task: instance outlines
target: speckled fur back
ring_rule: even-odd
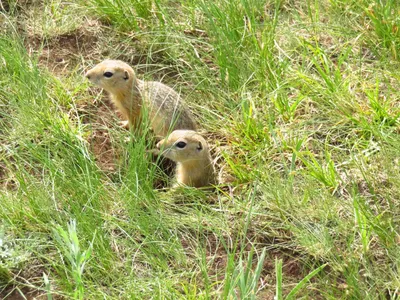
[[[138,87],[144,101],[148,107],[151,119],[153,129],[158,135],[165,136],[170,132],[177,129],[181,129],[196,130],[196,127],[193,115],[181,99],[178,93],[171,88],[162,83],[151,81],[149,82],[138,80]]]

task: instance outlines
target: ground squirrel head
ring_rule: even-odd
[[[200,135],[194,131],[190,130],[175,130],[166,138],[162,140],[157,144],[157,148],[161,150],[161,154],[166,157],[176,162],[186,164],[184,163],[189,163],[204,159],[209,157],[208,145],[204,138]]]
[[[132,82],[136,80],[135,72],[129,65],[124,62],[117,60],[105,60],[95,66],[86,73],[85,76],[87,78],[94,84],[102,88],[107,91],[112,93],[131,88]]]

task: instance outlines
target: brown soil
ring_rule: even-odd
[[[97,49],[98,36],[94,30],[90,28],[99,28],[100,25],[95,21],[89,20],[86,25],[72,32],[46,39],[40,36],[26,36],[25,44],[29,52],[40,52],[39,60],[40,64],[48,68],[52,72],[59,75],[65,75],[80,62],[80,58],[85,57],[90,57],[93,52]]]
[[[28,287],[24,287],[20,288],[12,287],[14,288],[8,288],[3,291],[0,291],[0,299],[9,300],[42,300],[47,299],[47,295],[45,293],[30,289]]]
[[[92,130],[90,136],[88,137],[88,141],[98,164],[101,169],[107,173],[111,172],[115,172],[117,167],[116,162],[120,153],[113,146],[107,128],[110,128],[114,122],[114,118],[113,114],[114,110],[113,105],[107,100],[82,105],[78,108],[82,114],[84,124],[90,125]]]

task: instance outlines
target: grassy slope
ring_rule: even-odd
[[[1,187],[0,210],[0,283],[3,297],[14,288],[22,291],[50,291],[53,296],[95,299],[102,297],[125,298],[252,298],[280,297],[279,268],[276,258],[283,260],[283,297],[311,271],[327,264],[298,294],[304,297],[370,299],[396,297],[400,279],[398,273],[399,249],[399,124],[399,22],[396,18],[400,6],[393,0],[384,4],[347,0],[315,1],[219,1],[187,0],[179,3],[166,1],[98,0],[67,2],[53,0],[34,4],[10,1],[3,18],[7,24],[0,39],[0,140]],[[188,189],[177,192],[153,190],[153,182],[161,175],[144,152],[151,147],[149,136],[131,136],[135,143],[126,143],[127,133],[119,128],[113,111],[81,77],[84,70],[105,57],[119,58],[135,65],[141,77],[162,80],[182,92],[207,132],[225,179],[231,176],[237,179],[219,194]]]

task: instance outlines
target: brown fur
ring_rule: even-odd
[[[142,113],[141,109],[144,104],[149,110],[149,115],[151,122],[151,126],[155,134],[164,137],[170,132],[176,129],[186,129],[195,130],[196,128],[193,116],[189,110],[182,101],[179,95],[171,88],[159,82],[148,82],[137,79],[135,72],[129,65],[121,61],[115,60],[105,60],[97,65],[87,72],[85,76],[94,84],[102,88],[110,93],[112,101],[125,118],[129,121],[129,126],[136,128],[139,124]],[[114,75],[108,78],[104,75],[108,72]]]
[[[194,131],[188,130],[175,130],[166,138],[162,140],[157,144],[157,148],[161,150],[160,153],[164,156],[176,162],[177,163],[176,176],[177,184],[198,187],[209,186],[216,183],[215,173],[208,145],[204,138]],[[178,148],[178,143],[182,142],[187,145],[183,148]]]

